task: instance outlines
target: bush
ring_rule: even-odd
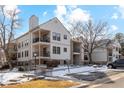
[[[18,71],[25,71],[24,67],[20,67],[19,66]]]
[[[5,69],[9,69],[9,65],[7,64],[5,65],[3,65],[0,69],[1,70]]]
[[[47,68],[56,67],[59,65],[59,62],[48,62],[47,64]]]

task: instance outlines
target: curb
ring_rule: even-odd
[[[70,87],[68,88],[84,88],[89,86],[89,84],[81,84],[79,85],[78,85]]]

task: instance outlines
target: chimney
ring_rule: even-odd
[[[39,20],[37,16],[33,15],[29,18],[29,30],[30,30],[34,28],[39,25]]]

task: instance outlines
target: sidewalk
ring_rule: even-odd
[[[115,74],[108,77],[102,78],[104,79],[99,79],[92,82],[89,82],[88,84],[88,82],[84,84],[78,85],[80,86],[74,86],[70,88],[94,88],[99,86],[105,83],[112,81],[114,81],[120,78],[124,77],[124,73],[119,73],[117,74],[115,76]]]

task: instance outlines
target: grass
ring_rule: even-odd
[[[0,88],[65,88],[77,85],[78,85],[80,84],[76,82],[64,81],[57,81],[53,80],[55,81],[49,80],[34,80],[36,81],[31,81],[20,84],[12,85],[1,86]]]

